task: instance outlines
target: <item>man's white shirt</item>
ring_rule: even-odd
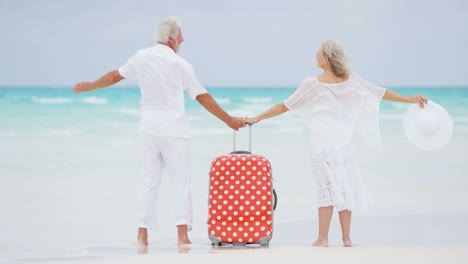
[[[140,86],[141,96],[140,106],[141,110],[141,117],[140,126],[141,132],[158,136],[191,138],[189,124],[186,116],[184,100],[184,90],[193,101],[198,95],[208,93],[197,79],[193,67],[184,59],[178,55],[170,47],[160,44],[158,44],[153,47],[148,48],[137,51],[135,55],[129,59],[127,63],[118,69],[120,75],[127,79],[133,80],[137,80]]]

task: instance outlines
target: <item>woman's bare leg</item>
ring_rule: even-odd
[[[328,246],[328,234],[332,216],[333,214],[333,206],[330,206],[326,207],[321,207],[318,209],[319,219],[319,232],[317,240],[313,243],[313,246],[326,247]]]
[[[344,210],[339,212],[339,216],[342,232],[343,247],[352,247],[352,243],[350,237],[351,220],[352,212],[348,210]]]

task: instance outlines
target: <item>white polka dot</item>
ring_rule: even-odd
[[[268,198],[266,196],[262,196],[262,200],[266,200]]]
[[[227,215],[227,212],[225,211],[224,210],[222,214],[224,215]]]
[[[230,194],[229,199],[233,199],[233,197],[235,196],[231,195]]]
[[[227,230],[230,231],[233,229],[231,227],[227,227]]]
[[[251,163],[250,160],[249,162],[248,160],[247,165],[249,165],[250,167]]]
[[[225,169],[225,167],[223,165],[220,169],[224,171]]]
[[[254,231],[254,228],[252,227],[249,228],[250,231]]]
[[[224,232],[221,233],[222,236],[226,236],[226,233]]]
[[[253,165],[252,170],[256,171],[254,170],[257,170],[257,168],[258,167],[254,166]]]
[[[218,202],[216,200],[212,200],[212,203],[215,204]]]
[[[248,237],[248,233],[246,233],[248,232],[244,233],[244,237]]]
[[[248,179],[246,182],[247,185],[250,185],[250,181]]]
[[[252,206],[251,205],[250,210],[254,211],[252,210],[255,210],[255,208],[256,207]]]
[[[212,220],[211,223],[214,224],[217,222],[214,220]]]
[[[230,164],[229,160],[227,163],[226,161],[226,165],[230,165]]]
[[[239,210],[244,210],[244,208],[245,207],[241,206],[240,205]]]
[[[220,162],[216,162],[216,165],[219,166],[220,164]]]
[[[245,202],[246,205],[249,205],[250,203],[249,199],[248,201],[247,199]]]
[[[211,235],[214,235],[215,233],[215,231],[211,231]]]
[[[235,169],[235,166],[232,166],[231,169],[233,171],[235,171],[236,167]]]
[[[217,220],[221,220],[221,216],[217,216]]]
[[[264,225],[263,227],[262,225],[261,230],[264,231],[265,229]]]
[[[216,210],[212,210],[212,214],[215,215],[216,214]]]
[[[231,173],[228,171],[226,171],[225,174],[228,175]]]
[[[240,198],[242,201],[244,199],[244,195],[241,195]]]
[[[242,165],[241,170],[245,170],[246,168],[247,167],[243,166]]]
[[[259,233],[257,231],[254,235],[256,236],[254,237],[258,237],[259,235]]]
[[[234,208],[231,206],[229,206],[228,209],[231,210]]]
[[[237,226],[239,224],[237,222],[233,222],[233,226]]]
[[[236,205],[240,202],[237,200],[235,200],[234,203]]]
[[[218,185],[219,183],[220,182],[216,181],[215,180],[214,185]]]
[[[249,222],[244,222],[244,226],[248,226],[249,224]]]
[[[238,229],[238,231],[243,231],[243,227],[240,226]]]
[[[218,226],[217,225],[216,230],[220,230],[221,228],[222,227]]]

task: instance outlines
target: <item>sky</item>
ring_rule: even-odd
[[[80,81],[93,81],[106,73],[123,65],[137,50],[155,45],[153,33],[159,22],[170,16],[177,16],[183,21],[182,29],[185,40],[179,53],[192,64],[201,83],[208,87],[265,87],[294,87],[307,77],[319,75],[322,71],[316,66],[315,55],[321,43],[328,39],[334,39],[343,45],[351,58],[352,71],[374,83],[383,86],[468,86],[468,1],[464,0],[329,0],[325,1],[299,0],[237,0],[233,1],[211,0],[173,0],[169,1],[149,0],[75,0],[0,0],[0,86],[71,86]],[[135,82],[126,80],[118,84],[137,86]]]

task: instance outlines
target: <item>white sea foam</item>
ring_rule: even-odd
[[[105,104],[109,103],[108,102],[107,98],[92,96],[88,96],[90,97],[86,97],[81,100],[82,103],[93,104],[101,105]]]
[[[227,105],[231,103],[231,99],[229,98],[216,98],[216,102],[217,100],[218,104],[223,105]]]
[[[126,115],[137,116],[141,115],[140,114],[140,110],[136,108],[121,108],[120,110],[119,108],[119,112]]]
[[[25,134],[23,132],[11,131],[0,131],[0,137],[15,137],[21,135]]]
[[[63,97],[38,97],[32,96],[31,98],[33,102],[43,104],[65,104],[72,103],[73,101],[72,99]]]

